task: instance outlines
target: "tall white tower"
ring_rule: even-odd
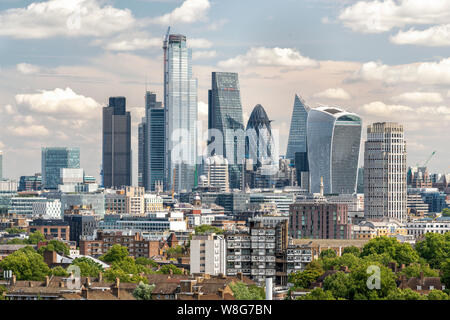
[[[375,123],[368,126],[367,133],[367,141],[365,142],[364,173],[365,217],[369,219],[388,217],[397,219],[402,222],[405,222],[407,217],[407,185],[406,176],[407,172],[406,163],[406,143],[404,137],[404,131],[402,125],[395,123]]]

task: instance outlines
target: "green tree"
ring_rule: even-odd
[[[353,254],[354,256],[359,257],[361,252],[361,251],[358,247],[354,246],[348,246],[350,247],[345,247],[343,251],[343,255],[349,253],[349,254]]]
[[[416,243],[415,248],[419,255],[423,258],[429,263],[432,268],[439,268],[442,262],[449,258],[450,258],[450,231],[445,234],[431,233],[426,233],[423,240]]]
[[[44,236],[41,232],[37,231],[35,232],[30,234],[27,240],[27,243],[30,244],[36,245],[40,242],[45,241],[45,237]]]
[[[426,300],[426,296],[422,296],[421,294],[414,291],[409,288],[404,289],[400,289],[396,288],[392,290],[391,290],[388,295],[387,294],[386,300]]]
[[[419,261],[419,257],[417,253],[410,244],[406,243],[400,243],[397,239],[389,237],[384,236],[382,237],[378,237],[371,240],[364,246],[361,253],[361,257],[368,256],[372,254],[377,254],[381,255],[385,254],[391,258],[391,259],[399,264],[408,264]]]
[[[48,241],[47,245],[43,246],[37,250],[42,256],[45,251],[55,251],[59,254],[65,255],[69,255],[70,253],[70,249],[64,242],[56,240],[52,240]]]
[[[323,274],[323,270],[309,268],[311,269],[306,269],[303,271],[298,271],[289,275],[289,282],[293,284],[295,288],[300,288],[305,289],[309,288],[314,281],[315,281]]]
[[[177,258],[183,255],[184,249],[183,247],[178,245],[178,246],[172,248],[168,248],[166,251],[167,256],[170,258]]]
[[[99,259],[107,263],[111,263],[119,261],[129,256],[129,253],[127,248],[118,244],[115,244],[110,248],[106,254],[102,255]]]
[[[331,249],[329,249],[321,251],[319,257],[322,258],[335,258],[337,256],[335,251]]]
[[[321,288],[316,288],[313,290],[308,294],[302,297],[298,297],[297,300],[335,300],[332,293],[329,291],[325,291]]]
[[[5,299],[4,295],[7,291],[6,287],[5,287],[1,285],[0,286],[0,302],[1,300],[5,300]]]
[[[429,265],[424,265],[413,263],[415,264],[411,264],[401,271],[400,274],[405,275],[409,278],[414,277],[420,277],[420,273],[423,272],[424,277],[438,277],[439,275],[439,271],[430,268]]]
[[[46,276],[51,274],[51,270],[44,261],[42,256],[35,251],[32,247],[28,246],[11,254],[0,261],[0,269],[5,270],[11,270],[18,280],[33,280],[40,281],[44,280]]]
[[[264,300],[265,298],[264,289],[258,287],[254,285],[249,286],[242,282],[238,282],[236,283],[232,283],[231,282],[230,287],[236,300]]]
[[[441,270],[442,274],[441,279],[442,283],[444,284],[446,288],[450,288],[450,258],[447,258],[446,261],[442,262],[441,265]]]
[[[197,235],[201,235],[211,233],[221,234],[225,231],[223,229],[209,225],[203,225],[195,227],[195,234]]]
[[[130,274],[119,268],[115,267],[111,267],[111,268],[105,271],[104,276],[107,281],[114,282],[118,277],[122,283],[138,283],[142,282],[146,284],[148,283],[148,279],[146,277],[139,274]]]
[[[139,264],[146,267],[156,268],[160,265],[153,260],[149,259],[145,257],[139,257],[135,259],[136,264]]]
[[[72,265],[78,266],[80,268],[80,272],[81,276],[96,277],[100,274],[98,273],[104,271],[102,265],[89,258],[85,257],[81,257],[73,260]]]
[[[158,272],[158,273],[165,274],[170,274],[170,270],[172,270],[173,274],[179,274],[179,275],[183,274],[182,270],[175,266],[176,265],[170,264],[165,264],[167,265],[163,265],[159,271]]]
[[[378,262],[362,261],[361,264],[354,268],[349,275],[351,282],[354,287],[351,291],[354,299],[357,300],[363,299],[373,300],[385,298],[391,290],[397,288],[395,280],[395,274],[388,268]],[[379,288],[376,287],[377,283],[377,279],[379,279]],[[379,268],[379,278],[377,275],[377,268]]]
[[[347,266],[350,270],[352,269],[356,266],[361,263],[361,259],[356,256],[350,253],[346,253],[342,255],[342,256],[334,258],[326,258],[322,259],[324,269],[329,270],[330,270],[332,266],[336,271],[338,268]]]
[[[444,208],[442,212],[442,216],[446,217],[450,217],[450,208]]]
[[[349,274],[340,271],[325,278],[323,284],[323,289],[326,291],[330,291],[335,298],[349,299],[353,299],[355,292],[355,287]]]
[[[440,290],[431,290],[429,294],[427,295],[427,299],[430,300],[448,300],[450,299],[449,295],[444,292]]]
[[[154,290],[155,286],[156,285],[151,285],[140,282],[139,284],[133,292],[133,296],[138,300],[151,300],[152,298],[152,291]]]
[[[5,231],[9,234],[17,234],[26,233],[26,231],[25,230],[14,227],[12,228],[7,228]]]
[[[56,267],[51,269],[52,275],[55,276],[68,277],[69,275],[69,274],[63,267],[59,266]]]

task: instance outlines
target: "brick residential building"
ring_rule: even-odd
[[[331,239],[351,239],[351,226],[348,222],[348,205],[340,203],[331,203],[324,200],[322,201],[310,201],[298,202],[290,205],[289,234],[292,238]]]
[[[69,223],[63,220],[57,219],[36,219],[31,222],[27,229],[28,233],[33,233],[38,231],[43,234],[47,238],[53,238],[61,240],[65,240],[68,241],[70,237],[70,228]]]

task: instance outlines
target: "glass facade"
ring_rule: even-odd
[[[307,120],[309,107],[307,107],[303,99],[296,95],[294,105],[292,117],[288,143],[286,155],[286,159],[295,159],[295,153],[299,152],[306,153],[307,151]]]
[[[182,35],[169,35],[168,39],[164,43],[164,94],[166,139],[165,150],[166,156],[165,174],[168,187],[172,188],[173,180],[175,183],[174,190],[178,192],[181,190],[191,190],[195,184],[195,177],[197,157],[197,122],[198,116],[197,93],[197,80],[192,77],[192,52],[187,46],[186,41],[186,37]],[[176,152],[181,147],[183,152],[178,153]],[[172,176],[175,171],[175,180]],[[184,142],[182,147],[179,142]]]
[[[151,96],[147,95],[148,100],[146,104],[147,106],[146,110],[147,124],[147,157],[148,161],[147,170],[147,182],[146,189],[148,190],[155,191],[155,186],[157,182],[162,182],[165,187],[165,180],[164,172],[165,160],[165,111],[161,103],[156,101],[156,93]]]
[[[307,127],[308,158],[310,173],[310,184],[311,192],[316,193],[320,193],[320,182],[322,176],[324,181],[324,193],[329,194],[333,193],[346,194],[352,194],[356,192],[357,176],[362,126],[362,121],[360,117],[337,108],[331,107],[320,107],[309,111]]]
[[[61,179],[60,175],[61,169],[66,168],[80,168],[80,148],[42,148],[42,180],[43,188],[48,189],[57,189]]]
[[[223,139],[222,150],[213,149],[210,155],[223,155],[229,162],[229,170],[230,188],[240,188],[242,164],[245,156],[237,151],[244,146],[244,142],[242,135],[230,133],[239,130],[244,131],[243,117],[238,74],[236,73],[212,72],[212,88],[209,92],[208,129],[218,129],[222,133]],[[214,141],[215,137],[209,136],[210,141]]]

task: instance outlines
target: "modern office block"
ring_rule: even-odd
[[[192,52],[187,46],[186,37],[178,34],[171,34],[164,40],[164,94],[165,126],[166,130],[165,141],[165,172],[166,180],[169,190],[173,187],[176,192],[183,190],[190,190],[196,185],[195,176],[197,160],[197,123],[198,115],[197,92],[197,80],[193,78],[192,71]]]
[[[364,169],[365,217],[369,219],[386,217],[398,219],[401,222],[406,222],[407,214],[407,183],[406,175],[407,171],[406,164],[406,143],[404,139],[404,131],[402,125],[395,123],[375,123],[367,127],[367,140],[365,144]]]
[[[76,169],[80,168],[80,148],[56,148],[52,147],[50,148],[42,148],[42,158],[41,162],[42,166],[42,185],[44,189],[58,189],[61,179],[61,169],[67,168]]]
[[[291,124],[288,143],[286,155],[286,159],[295,159],[295,153],[307,153],[307,124],[308,112],[310,109],[302,98],[295,94],[294,106],[291,120]]]
[[[323,176],[324,186],[324,193],[352,194],[356,192],[358,164],[359,160],[362,125],[362,119],[356,114],[347,112],[339,108],[323,106],[309,111],[307,127],[308,160],[310,172],[310,191],[314,193],[320,193],[320,187],[321,179]]]
[[[241,183],[242,167],[244,160],[245,139],[243,135],[244,131],[243,116],[238,75],[237,73],[219,72],[212,72],[212,85],[209,91],[208,129],[215,129],[221,134],[220,141],[216,139],[213,132],[210,131],[209,143],[213,142],[221,144],[212,150],[210,155],[222,155],[229,161],[229,167],[230,189],[241,189]]]
[[[111,97],[109,100],[109,106],[103,108],[103,183],[105,188],[119,188],[123,186],[130,186],[132,182],[131,142],[131,119],[130,112],[126,112],[126,99],[123,97]]]

